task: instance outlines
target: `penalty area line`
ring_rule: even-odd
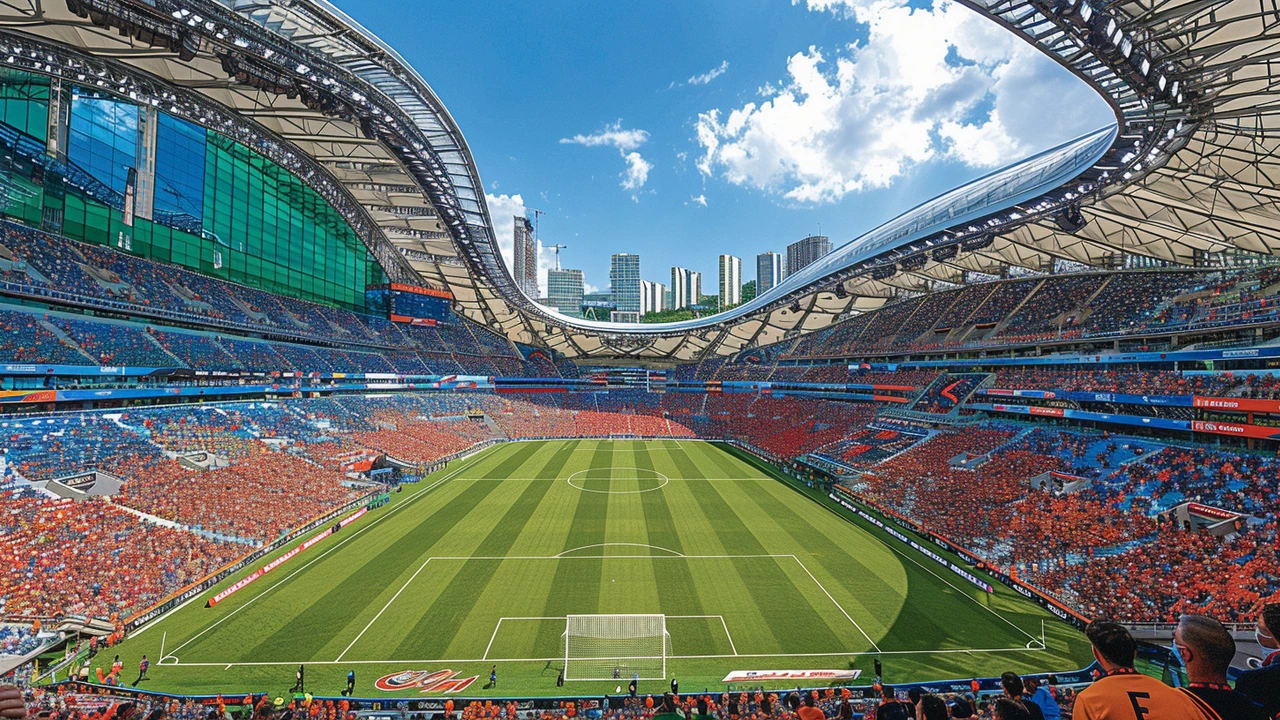
[[[789,556],[798,563],[801,568],[828,598],[865,638],[869,641],[876,652],[881,652],[880,648],[875,642],[866,632],[851,616],[812,573],[799,558],[793,555]]]
[[[360,537],[365,533],[401,510],[413,504],[475,463],[475,459],[482,454],[483,450],[464,460],[466,466],[454,470],[401,503],[393,507],[386,513],[354,531],[326,550],[226,615],[212,623],[171,651],[169,655],[176,658],[175,653],[188,645],[274,590],[288,583],[291,579],[351,541]],[[203,593],[192,598],[201,597]]]

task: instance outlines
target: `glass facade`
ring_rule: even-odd
[[[548,269],[548,304],[555,307],[563,314],[573,317],[581,317],[581,309],[584,292],[584,276],[583,271],[576,269]]]
[[[153,205],[155,216],[171,226],[200,231],[204,214],[204,183],[206,148],[206,131],[198,126],[166,114],[160,114],[157,122],[154,193]]]
[[[640,255],[621,253],[612,255],[611,260],[610,283],[618,311],[629,312],[639,314],[641,309],[640,274]]]
[[[124,195],[129,170],[137,165],[139,108],[135,105],[83,94],[78,90],[73,90],[67,148],[68,161],[82,168],[92,177],[114,191]]]
[[[129,170],[139,166],[140,113],[137,105],[72,89],[66,164],[43,155],[49,110],[49,80],[16,72],[0,75],[0,140],[10,150],[0,162],[0,182],[7,190],[3,214],[32,226],[59,232],[73,239],[126,249],[135,254],[280,294],[364,311],[366,285],[386,282],[385,274],[338,212],[300,179],[251,149],[224,136],[162,113],[155,114],[155,170],[152,220],[137,218],[132,229],[123,225],[124,192]]]
[[[0,122],[42,142],[46,141],[47,133],[48,107],[50,87],[48,78],[7,69],[0,69]]]

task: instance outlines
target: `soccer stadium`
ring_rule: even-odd
[[[585,314],[580,273],[573,307],[541,293],[528,255],[509,263],[472,148],[421,68],[327,0],[10,0],[0,8],[0,420],[0,716],[95,720],[266,718],[437,720],[693,717],[772,719],[1097,718],[1243,720],[1280,717],[1280,109],[1276,8],[1237,0],[961,0],[962,9],[1055,63],[1108,107],[1110,125],[981,174],[873,227],[828,228],[845,238],[742,301],[661,323],[626,310],[617,278],[609,318]]]

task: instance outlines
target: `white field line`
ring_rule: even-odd
[[[882,544],[895,554],[910,561],[979,606],[1032,640],[1040,640],[978,600],[963,589],[955,585],[943,576],[937,573],[931,568],[889,542],[881,541]],[[823,502],[818,502],[819,505],[841,519],[851,524],[855,524]],[[872,535],[872,537],[880,541],[878,536]]]
[[[171,651],[168,657],[174,657],[176,665],[177,657],[174,653],[181,649],[279,587],[285,584],[291,579],[342,546],[360,536],[400,510],[411,505],[435,488],[451,479],[466,468],[460,468],[443,477],[404,502],[394,507],[385,514],[347,536],[315,557],[236,609],[212,623]]]
[[[341,661],[343,657],[354,645],[381,616],[400,595],[426,567],[434,558],[429,556],[411,576],[396,592],[360,632],[339,655],[335,662]]]
[[[727,624],[724,619],[722,615],[719,617],[725,632],[733,653],[736,657],[739,653],[736,649],[736,646],[728,629]]]
[[[131,637],[138,637],[148,629],[159,624],[165,618],[183,608],[198,598],[203,596],[203,593],[192,596],[186,601],[159,616],[153,620],[148,622],[140,629],[136,632],[131,634]],[[164,657],[163,652],[161,656]]]
[[[507,663],[563,661],[563,656],[537,658],[413,659],[373,660],[343,660],[341,664],[379,665],[408,665],[482,663]],[[857,657],[866,653],[856,652],[831,652],[823,653],[721,654],[691,655],[668,655],[667,660],[754,658]],[[913,650],[881,651],[881,655],[925,655],[1042,652],[1045,648],[1008,647],[1001,648]],[[198,667],[265,666],[330,665],[339,664],[339,661],[296,660],[292,661],[260,661],[227,663],[221,662],[182,662],[169,664],[187,667]]]
[[[599,543],[582,546],[563,551],[554,556],[556,558],[562,558],[567,554],[586,549],[601,547],[621,546],[626,547],[640,547],[663,551],[679,557],[688,557],[679,552],[658,546],[640,543],[628,543],[614,542],[612,543]],[[593,557],[611,557],[609,556],[590,556]]]
[[[502,622],[507,618],[499,618],[498,622],[496,623],[495,628],[490,640],[485,649],[482,659],[488,659],[488,654],[501,626]]]
[[[532,621],[567,620],[566,616],[514,616],[510,617],[504,616],[499,619],[482,658],[486,661],[490,660],[489,653],[499,631],[503,621]],[[723,615],[666,615],[666,619],[700,619],[715,618],[720,620],[733,653],[734,657],[739,656]],[[511,661],[514,659],[505,659],[502,661]],[[671,658],[676,656],[667,656]]]
[[[475,560],[496,561],[519,560],[567,560],[580,559],[603,560],[626,559],[690,559],[789,558],[795,561],[840,611],[871,644],[879,652],[878,646],[860,626],[795,555],[789,554],[698,555],[654,555],[548,556],[433,556],[426,559],[355,637],[333,662],[340,662],[347,652],[352,648],[427,566],[431,561],[471,561]],[[656,546],[637,544],[609,543],[620,545],[631,545],[653,548]],[[496,627],[490,642],[490,646],[497,633]],[[734,642],[730,639],[731,647]]]
[[[805,565],[800,559],[793,555],[789,556],[798,563],[801,568],[822,591],[840,611],[868,641],[877,652],[881,650],[875,642],[865,631],[834,598]]]
[[[504,616],[499,619],[496,625],[492,636],[486,648],[482,659],[487,660],[492,645],[495,640],[503,621],[537,621],[556,620],[565,621],[567,616]]]

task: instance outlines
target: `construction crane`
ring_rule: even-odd
[[[555,270],[561,270],[560,259],[560,249],[567,249],[567,245],[556,244],[556,245],[547,246],[547,249],[550,249],[554,251],[556,260],[556,265]]]

